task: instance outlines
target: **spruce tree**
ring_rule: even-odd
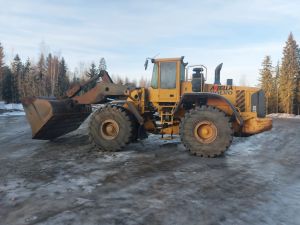
[[[47,70],[45,60],[45,58],[43,54],[41,54],[39,60],[37,64],[37,69],[35,77],[36,91],[35,95],[41,96],[45,96],[47,95],[46,90],[46,78]]]
[[[12,103],[13,101],[12,84],[12,78],[13,76],[11,71],[9,67],[5,66],[2,71],[3,71],[3,85],[2,92],[3,100],[7,103]]]
[[[266,99],[266,105],[267,113],[270,113],[272,110],[274,106],[273,95],[273,88],[274,88],[273,84],[273,80],[272,73],[273,69],[272,65],[271,58],[270,56],[266,56],[263,61],[262,64],[262,68],[260,71],[260,85],[263,90],[264,90]]]
[[[92,63],[89,70],[86,75],[86,76],[90,79],[98,75],[99,71],[98,69],[97,71],[96,65],[93,63]],[[92,82],[83,89],[86,91],[87,91],[91,89],[96,86],[97,80],[95,80]]]
[[[0,42],[0,101],[2,98],[2,90],[3,86],[4,74],[4,53],[3,48]]]
[[[44,76],[45,84],[45,94],[48,96],[52,96],[52,84],[53,70],[53,58],[51,53],[50,52],[46,58],[45,67],[46,65],[46,72]]]
[[[279,94],[279,83],[280,69],[280,65],[278,60],[276,67],[275,68],[275,75],[273,79],[274,79],[273,84],[273,91],[274,101],[275,105],[274,103],[274,108],[273,112],[278,113],[279,111],[279,101],[280,103]]]
[[[22,97],[33,96],[34,94],[34,88],[31,84],[31,77],[32,69],[30,59],[28,58],[23,67],[22,76],[22,82],[21,95]]]
[[[103,57],[100,59],[99,68],[98,67],[99,71],[103,70],[107,70],[107,67],[105,59]]]
[[[298,77],[299,71],[298,46],[296,42],[293,37],[291,32],[287,41],[283,51],[282,65],[281,66],[279,80],[279,86],[280,108],[282,112],[289,113],[293,113],[294,105],[296,100],[296,78]]]
[[[22,63],[20,58],[17,53],[17,55],[15,57],[13,62],[12,63],[12,101],[15,103],[19,103],[20,101],[20,93],[21,85],[22,67]]]
[[[58,77],[57,88],[56,86],[55,96],[60,97],[65,96],[65,94],[69,87],[69,79],[67,75],[67,67],[64,58],[62,58],[59,63],[59,68]]]
[[[80,80],[76,75],[74,72],[72,82],[71,84],[73,84],[71,85],[76,84],[80,82]]]
[[[299,70],[296,76],[295,81],[296,88],[295,89],[295,93],[294,102],[293,113],[299,115],[300,113],[300,50],[298,46],[297,50],[298,64],[299,67],[298,68]]]

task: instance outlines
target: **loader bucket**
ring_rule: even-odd
[[[39,98],[33,97],[23,99],[22,102],[26,115],[32,130],[32,138],[35,139],[47,140],[51,140],[70,132],[77,129],[81,124],[89,115],[91,112],[91,105],[83,105],[77,104],[71,99],[60,100],[47,98]]]

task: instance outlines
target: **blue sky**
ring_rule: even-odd
[[[293,32],[295,39],[300,38],[300,2],[291,0],[287,1],[281,0],[268,1],[264,0],[239,1],[235,0],[227,0],[171,1],[167,0],[163,1],[150,0],[146,1],[107,1],[55,0],[49,1],[19,0],[9,1],[0,0],[0,41],[5,49],[6,61],[10,62],[14,54],[18,53],[24,61],[27,57],[37,60],[41,48],[64,56],[70,69],[74,71],[81,64],[89,65],[93,61],[98,62],[101,57],[105,57],[110,73],[137,79],[142,76],[150,76],[151,70],[144,71],[143,65],[145,58],[159,54],[159,57],[175,57],[184,55],[186,60],[191,64],[205,64],[208,68],[209,81],[213,80],[214,69],[220,62],[224,62],[221,80],[224,84],[226,78],[233,78],[235,84],[244,83],[248,85],[256,85],[261,61],[265,55],[271,55],[274,65],[282,56],[282,49],[288,36],[289,32]]]

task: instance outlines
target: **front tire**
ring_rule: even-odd
[[[102,151],[118,151],[135,139],[136,133],[136,122],[130,112],[126,109],[120,106],[114,105],[106,105],[105,107],[101,108],[94,112],[91,118],[89,125],[89,135],[90,141]]]
[[[185,115],[180,125],[180,134],[181,140],[184,145],[192,154],[203,157],[215,157],[220,155],[224,153],[230,145],[232,141],[233,131],[231,123],[230,124],[229,119],[225,114],[225,113],[216,108],[209,106],[202,106],[199,108],[193,109]]]

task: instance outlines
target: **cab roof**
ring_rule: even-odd
[[[158,58],[152,59],[152,63],[158,62],[162,62],[177,61],[182,61],[183,63],[184,56],[180,56],[182,57],[172,58]]]

